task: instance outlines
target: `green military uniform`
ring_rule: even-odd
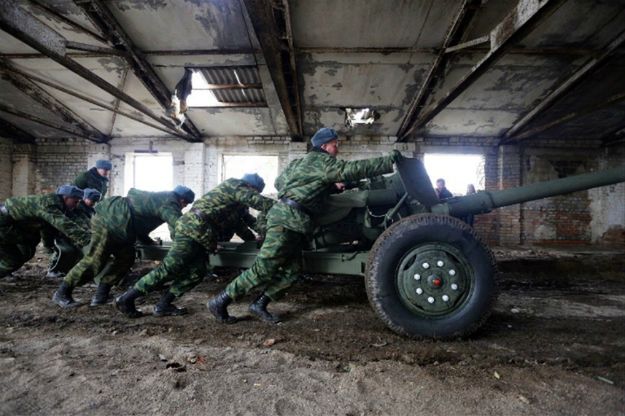
[[[164,222],[168,223],[172,236],[177,219],[182,215],[178,197],[172,192],[147,192],[132,188],[126,197],[115,196],[101,201],[95,208],[96,213],[91,220],[92,239],[88,251],[81,261],[69,271],[63,281],[70,287],[74,287],[83,283],[88,279],[96,276],[97,283],[103,283],[113,285],[119,282],[128,271],[134,262],[135,255],[134,244],[137,238],[146,238],[148,234]],[[105,273],[99,275],[111,255],[115,256],[113,262],[108,265]]]
[[[267,232],[264,243],[252,267],[245,271],[226,287],[225,291],[231,299],[237,299],[260,285],[265,285],[265,294],[272,300],[279,298],[293,283],[301,271],[301,252],[307,240],[307,236],[313,232],[313,217],[321,211],[323,202],[332,190],[334,183],[356,180],[392,172],[393,155],[358,161],[347,161],[339,160],[322,150],[315,148],[303,158],[293,161],[276,180],[276,187],[279,191],[280,202],[275,204],[267,216]]]
[[[232,178],[223,182],[194,203],[192,209],[179,219],[176,228],[172,246],[161,264],[137,282],[134,288],[141,293],[146,294],[155,288],[168,281],[174,280],[169,292],[178,297],[194,287],[201,282],[207,271],[208,252],[216,250],[217,244],[218,225],[223,218],[241,207],[251,207],[263,212],[268,211],[275,202],[265,197],[241,180]]]
[[[108,189],[108,178],[100,175],[98,172],[96,167],[94,167],[80,174],[74,179],[73,184],[77,186],[82,189],[91,188],[98,190],[101,194],[101,198],[103,199]]]
[[[245,206],[239,204],[239,206],[223,212],[216,224],[217,240],[221,242],[230,241],[235,234],[244,241],[254,241],[256,237],[252,230],[261,235],[265,232],[262,218],[265,216],[261,212],[259,220],[249,213],[249,209]]]
[[[45,237],[52,238],[52,244],[53,248],[50,254],[50,266],[48,272],[48,277],[59,277],[68,272],[82,257],[82,252],[79,247],[75,247],[62,235],[52,228],[51,230],[42,233],[42,239]],[[78,204],[75,209],[68,213],[68,217],[83,227],[89,230],[91,217],[95,214],[95,208],[87,206],[82,199]]]
[[[41,230],[45,227],[51,227],[68,237],[73,244],[79,247],[89,244],[90,235],[89,230],[70,218],[69,213],[66,209],[62,196],[54,193],[49,194],[14,197],[6,200],[3,207],[0,211],[0,277],[5,276],[18,269],[34,255],[35,249],[40,240]]]

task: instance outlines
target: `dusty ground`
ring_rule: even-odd
[[[215,281],[205,282],[179,303],[192,309],[187,318],[146,318],[129,321],[109,307],[61,311],[49,300],[58,282],[42,279],[41,256],[11,278],[0,280],[0,415],[166,414],[171,415],[395,415],[414,414],[443,415],[614,415],[625,414],[625,261],[622,253],[591,252],[572,255],[564,252],[533,250],[514,251],[498,250],[501,294],[494,314],[479,333],[467,340],[449,342],[415,341],[398,336],[386,329],[370,310],[361,279],[347,277],[311,276],[296,287],[292,294],[273,308],[287,316],[288,322],[274,328],[250,319],[225,328],[210,319],[204,305],[209,296],[219,290],[228,279],[227,273]],[[92,285],[76,291],[77,296],[87,300],[94,290]],[[236,314],[245,315],[245,303],[230,309]],[[157,295],[149,298],[144,310],[149,310]]]

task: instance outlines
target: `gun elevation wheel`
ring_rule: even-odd
[[[477,237],[472,228],[458,219],[448,216],[428,214],[419,214],[403,219],[387,229],[376,241],[369,254],[365,280],[369,300],[376,314],[395,332],[412,337],[451,338],[465,336],[475,331],[489,317],[496,295],[494,258],[491,252]]]

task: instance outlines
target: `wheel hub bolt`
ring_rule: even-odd
[[[443,295],[442,298],[443,301],[446,302],[449,300],[449,296],[447,295]]]
[[[453,270],[449,270],[449,275],[454,276],[456,273],[456,271],[452,269]]]
[[[414,277],[415,280],[420,280],[421,278],[420,274],[415,274]]]
[[[452,283],[451,285],[451,289],[453,290],[457,290],[458,289],[458,285],[456,283]]]
[[[423,291],[422,288],[417,288],[416,291],[417,294],[420,295],[424,292]]]
[[[430,304],[434,303],[435,299],[434,298],[430,296],[430,297],[427,298],[427,300]]]
[[[428,269],[430,267],[429,263],[425,262],[422,264],[422,266],[424,269]]]
[[[438,262],[437,260],[437,265],[438,267],[442,267],[444,266],[444,262],[440,260]]]

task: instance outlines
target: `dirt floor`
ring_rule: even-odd
[[[49,300],[58,282],[42,278],[45,262],[40,255],[11,278],[0,279],[0,415],[103,415],[107,414],[228,415],[616,415],[625,414],[625,257],[622,252],[578,252],[574,254],[553,250],[497,250],[501,293],[494,313],[483,328],[469,339],[450,342],[414,341],[389,332],[370,310],[361,278],[339,276],[307,276],[284,301],[271,306],[288,320],[279,326],[269,326],[249,318],[227,328],[212,321],[204,307],[208,297],[222,288],[235,271],[223,272],[218,279],[205,282],[179,302],[192,312],[185,317],[126,319],[109,306],[97,308],[85,306],[69,311],[60,310]],[[93,294],[93,285],[76,290],[76,296],[85,300]],[[230,308],[234,314],[247,315],[245,302]],[[157,295],[148,298],[143,311],[150,311]],[[147,271],[151,265],[139,264],[137,274]]]

